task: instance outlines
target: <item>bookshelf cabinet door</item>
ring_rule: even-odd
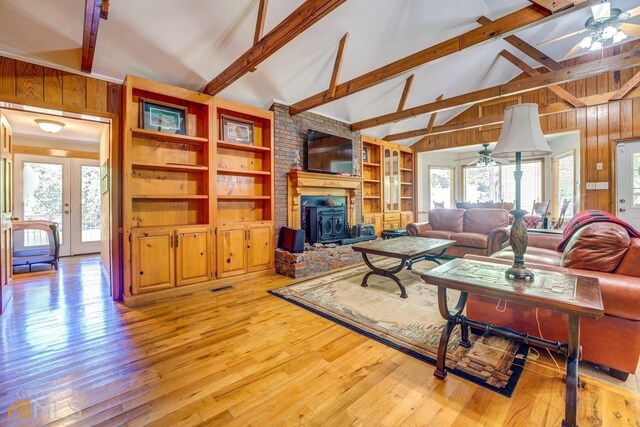
[[[273,264],[273,228],[271,224],[257,224],[248,226],[249,232],[248,249],[248,271],[253,271],[271,268]]]
[[[223,227],[218,229],[217,242],[217,270],[218,278],[222,278],[242,274],[246,272],[246,254],[247,250],[246,227],[243,225]]]
[[[209,274],[210,270],[209,262],[210,258],[209,249],[209,227],[200,227],[202,228],[176,229],[177,240],[176,255],[176,286],[186,285],[208,281],[210,278]]]
[[[175,261],[173,244],[174,236],[172,229],[161,229],[163,230],[143,231],[134,231],[132,234],[132,293],[135,294],[174,287],[174,279],[175,275],[174,268]]]

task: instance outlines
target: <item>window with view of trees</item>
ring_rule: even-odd
[[[514,178],[515,164],[509,164],[484,167],[463,167],[464,183],[464,200],[471,202],[513,202],[515,198],[515,182]],[[533,202],[542,200],[542,182],[543,166],[540,160],[522,162],[521,201],[521,207],[529,212],[533,209]]]
[[[441,167],[429,167],[430,196],[431,208],[435,207],[434,203],[443,203],[444,207],[448,208],[452,207],[453,193],[453,178],[454,172],[453,168]]]
[[[552,173],[553,177],[552,186],[552,201],[551,212],[554,217],[558,218],[564,200],[570,200],[565,215],[565,221],[569,218],[573,216],[573,212],[575,196],[575,184],[576,180],[575,173],[575,156],[573,151],[553,157],[552,162]]]

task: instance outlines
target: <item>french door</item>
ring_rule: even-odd
[[[616,198],[617,216],[630,224],[637,229],[640,229],[640,142],[618,143],[616,147],[616,187],[617,191]]]
[[[17,216],[26,220],[40,219],[58,223],[60,235],[60,256],[65,256],[99,252],[101,235],[100,218],[100,183],[99,164],[98,160],[61,158],[42,156],[15,154],[15,211]],[[25,232],[17,235],[14,244],[18,250],[42,245],[36,233]]]

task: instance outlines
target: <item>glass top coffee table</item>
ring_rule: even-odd
[[[424,260],[428,260],[440,264],[438,258],[443,256],[447,248],[455,244],[455,241],[449,240],[407,236],[385,240],[377,240],[373,242],[352,245],[352,249],[362,254],[364,262],[372,271],[366,273],[361,284],[362,287],[367,287],[368,278],[372,275],[378,275],[392,279],[397,284],[400,289],[402,298],[407,298],[406,290],[401,281],[396,275],[406,266],[410,269],[413,263]],[[385,257],[396,258],[400,260],[400,264],[396,266],[386,269],[373,265],[367,255],[377,255]]]

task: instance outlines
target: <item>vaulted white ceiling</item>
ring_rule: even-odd
[[[261,64],[255,72],[246,75],[219,94],[223,97],[267,108],[275,99],[287,103],[295,103],[328,87],[339,40],[347,32],[351,33],[345,49],[340,81],[345,81],[427,47],[477,27],[476,20],[481,16],[495,19],[531,4],[525,0],[456,0],[438,2],[430,0],[349,0]],[[199,91],[252,45],[259,0],[111,0],[108,20],[100,22],[93,74],[121,82],[126,74],[133,74]],[[429,103],[442,93],[445,98],[506,82],[520,73],[517,68],[497,55],[503,49],[509,50],[533,66],[540,66],[502,40],[493,40],[398,76],[370,89],[319,107],[313,111],[348,122],[352,122],[395,111],[407,77],[413,73],[416,77],[405,107]],[[0,53],[63,69],[76,70],[80,68],[84,7],[84,0],[3,0],[0,4]],[[533,45],[550,38],[582,29],[591,12],[588,7],[518,33],[521,38]],[[304,0],[271,0],[268,5],[265,28],[265,34],[301,4]],[[378,137],[426,126],[427,115],[366,130],[364,134]],[[543,52],[560,61],[582,36],[539,47]],[[638,0],[612,0],[612,6],[625,10],[638,6]],[[436,124],[442,124],[461,112],[459,108],[438,115]],[[640,24],[640,15],[631,21]],[[416,139],[401,142],[412,144]]]

